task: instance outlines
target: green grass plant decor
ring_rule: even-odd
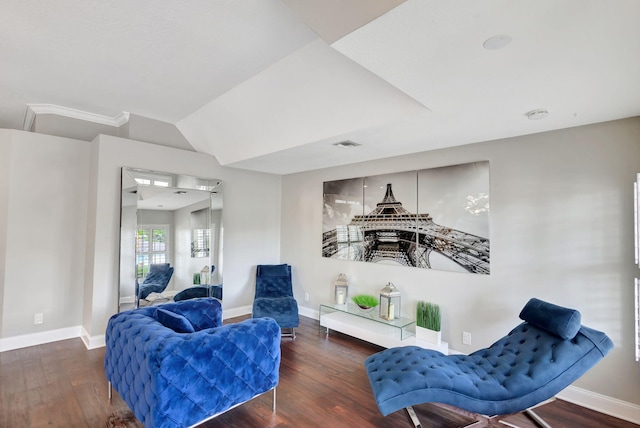
[[[375,307],[379,304],[378,300],[375,296],[360,294],[362,295],[357,295],[352,297],[353,302],[357,305],[363,309],[367,309]]]
[[[436,331],[441,331],[441,316],[440,309],[439,305],[433,303],[422,301],[418,301],[416,313],[416,326],[421,327]]]

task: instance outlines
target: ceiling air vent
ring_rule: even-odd
[[[351,148],[356,147],[362,145],[349,140],[346,140],[341,142],[335,143],[332,145],[342,148]]]

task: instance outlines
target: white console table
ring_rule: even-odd
[[[389,321],[379,317],[378,307],[366,312],[353,303],[349,303],[345,305],[334,305],[322,304],[319,311],[320,325],[326,328],[327,335],[331,329],[386,348],[414,345],[429,349],[437,350],[444,353],[448,353],[448,345],[445,341],[438,345],[429,342],[419,341],[415,339],[415,321],[407,318],[399,318]]]

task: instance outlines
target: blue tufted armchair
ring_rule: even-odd
[[[213,417],[268,391],[273,390],[275,411],[275,388],[279,381],[280,351],[280,328],[274,320],[268,318],[250,319],[234,324],[222,325],[222,306],[215,298],[203,298],[136,309],[119,313],[110,318],[106,332],[106,350],[104,363],[106,378],[146,428],[163,428],[188,427]]]
[[[299,326],[299,318],[297,301],[293,297],[292,285],[291,266],[287,264],[282,264],[278,265],[258,265],[256,273],[256,289],[252,312],[253,318],[266,317],[274,318],[281,328],[291,329],[291,337],[295,339],[295,328]]]

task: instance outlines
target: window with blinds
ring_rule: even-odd
[[[159,264],[168,262],[168,247],[169,225],[142,225],[137,228],[135,241],[136,249],[136,277],[140,279],[144,278],[148,273],[151,264]]]
[[[210,249],[211,235],[210,229],[193,229],[192,232],[191,255],[192,258],[198,258],[209,257],[210,253]]]

